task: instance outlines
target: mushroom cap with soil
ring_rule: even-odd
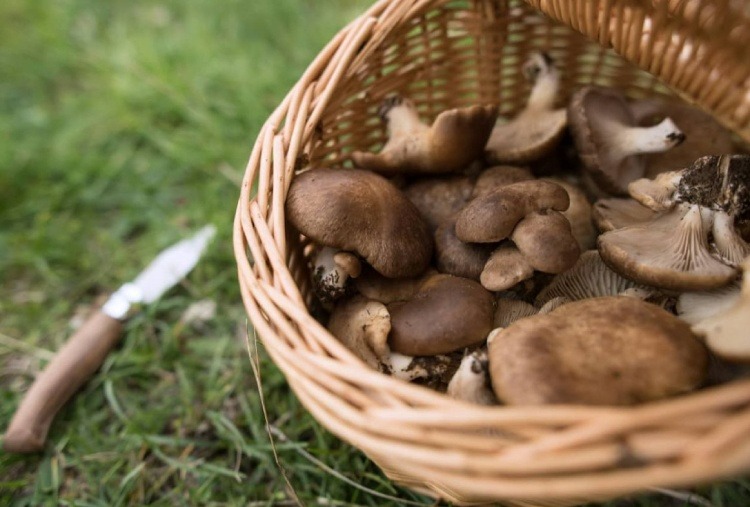
[[[497,163],[526,163],[541,158],[554,149],[563,135],[567,122],[567,113],[565,109],[554,109],[555,100],[560,87],[560,74],[549,55],[537,52],[532,54],[523,67],[523,71],[528,80],[532,82],[533,86],[525,108],[512,120],[495,126],[486,147],[486,157],[489,161]]]
[[[586,86],[577,91],[572,97],[568,107],[568,118],[571,132],[581,160],[592,180],[603,190],[612,194],[626,194],[628,183],[644,176],[646,167],[641,154],[666,151],[681,143],[686,137],[669,117],[653,127],[638,127],[624,94],[617,90],[592,86]]]
[[[423,272],[430,263],[433,249],[433,239],[429,229],[416,208],[396,187],[383,177],[368,171],[351,169],[315,168],[297,175],[292,181],[286,201],[287,217],[297,230],[320,245],[328,246],[359,255],[377,271],[385,276],[393,278],[415,276]]]
[[[538,315],[519,320],[506,329],[492,333],[488,351],[493,389],[501,402],[514,405],[532,405],[556,403],[598,405],[630,405],[688,392],[700,386],[706,375],[708,355],[702,343],[695,338],[688,325],[659,307],[633,298],[621,297],[605,297],[567,303],[548,315]]]
[[[416,107],[411,101],[397,96],[386,99],[380,109],[381,118],[387,123],[389,139],[378,154],[357,151],[352,154],[352,159],[358,167],[386,174],[412,173],[429,174],[447,173],[459,171],[474,161],[482,157],[483,151],[497,117],[497,107],[490,105],[480,105],[448,110],[439,114],[430,127],[420,120]]]
[[[480,344],[484,341],[492,326],[495,304],[493,295],[476,282],[464,278],[439,274],[431,277],[424,282],[414,296],[409,301],[392,303],[387,306],[391,316],[391,333],[388,340],[393,351],[412,356],[426,356],[449,353],[467,347]]]

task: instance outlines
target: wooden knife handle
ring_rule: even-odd
[[[110,351],[119,341],[122,329],[122,322],[107,315],[99,310],[84,323],[68,340],[32,384],[14,415],[4,436],[3,448],[8,452],[25,453],[36,452],[43,448],[49,428],[56,414],[71,397],[99,368]]]

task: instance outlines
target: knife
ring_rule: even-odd
[[[196,264],[215,232],[215,226],[209,225],[204,227],[194,235],[175,244],[163,251],[131,282],[125,284],[112,294],[105,304],[90,317],[84,323],[66,342],[30,387],[13,417],[4,436],[3,445],[5,451],[17,453],[30,453],[43,449],[49,428],[56,414],[70,398],[102,364],[109,351],[119,342],[124,321],[134,304],[148,304],[156,300],[188,274]]]

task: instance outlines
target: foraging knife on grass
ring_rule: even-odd
[[[134,304],[148,304],[156,300],[191,271],[198,261],[208,243],[215,233],[215,227],[208,225],[194,235],[175,244],[163,251],[131,282],[125,284],[110,297],[101,309],[96,311],[68,340],[32,384],[14,415],[4,436],[3,447],[8,452],[26,453],[39,451],[43,448],[49,428],[56,414],[70,398],[102,364],[107,355],[119,341],[124,320]]]

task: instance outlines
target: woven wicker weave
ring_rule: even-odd
[[[426,119],[447,108],[479,103],[498,103],[502,114],[512,114],[524,105],[529,89],[519,70],[530,51],[546,49],[561,66],[565,95],[583,83],[615,84],[633,97],[675,93],[705,109],[745,140],[750,140],[750,61],[747,57],[750,17],[745,2],[732,0],[532,0],[527,2],[504,0],[382,0],[332,38],[262,128],[247,167],[235,221],[234,244],[244,305],[266,348],[305,407],[332,432],[366,452],[394,481],[461,504],[499,500],[514,504],[561,505],[610,498],[658,486],[682,487],[747,472],[750,468],[750,382],[742,381],[672,400],[629,408],[594,408],[569,406],[488,408],[464,404],[423,388],[401,382],[368,369],[310,316],[306,304],[311,299],[305,243],[285,225],[284,202],[294,172],[310,163],[320,166],[347,165],[350,151],[378,149],[386,135],[374,111],[384,96],[397,91],[412,98]]]

